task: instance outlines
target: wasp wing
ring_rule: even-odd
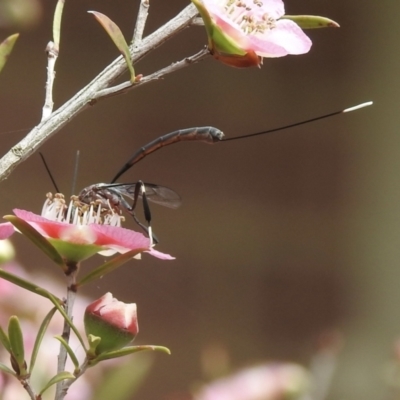
[[[181,198],[176,192],[169,188],[162,186],[154,184],[148,183],[144,183],[146,194],[147,199],[152,202],[160,205],[174,209],[179,208],[182,202]],[[102,187],[112,189],[123,195],[133,199],[137,183],[122,184],[116,183],[114,184],[107,184]]]

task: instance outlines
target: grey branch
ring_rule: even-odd
[[[130,90],[152,81],[161,79],[164,76],[168,74],[176,71],[192,64],[200,61],[206,57],[210,54],[208,49],[206,47],[200,51],[192,56],[187,57],[180,61],[172,63],[171,65],[164,68],[149,75],[143,77],[137,82],[133,83],[129,81],[123,83],[109,88],[104,89],[100,91],[96,94],[96,99],[103,99],[109,97],[126,93]]]
[[[42,112],[42,121],[48,118],[51,114],[53,110],[54,103],[53,102],[53,88],[55,76],[55,64],[57,60],[59,52],[58,46],[56,46],[54,42],[50,41],[46,47],[47,59],[47,73],[46,90],[45,101]]]
[[[76,297],[76,278],[79,268],[79,266],[75,271],[68,276],[68,282],[67,297],[65,305],[65,310],[70,320],[73,320],[73,310],[74,304]],[[65,371],[65,367],[67,359],[67,352],[65,347],[60,342],[60,350],[58,358],[57,373]],[[67,393],[66,381],[62,381],[58,383],[57,382],[55,400],[63,400]],[[62,336],[68,344],[70,337],[71,328],[65,319],[64,324]]]
[[[127,67],[124,58],[120,56],[108,66],[94,79],[91,82],[57,110],[53,112],[49,118],[41,122],[34,128],[0,160],[0,181],[8,177],[14,168],[30,156],[47,140],[59,130],[80,112],[89,106],[99,91],[108,87],[120,76],[126,71]],[[197,9],[191,4],[184,9],[175,17],[143,40],[138,48],[130,47],[132,62],[136,62],[144,57],[151,51],[163,44],[170,38],[190,25],[192,20],[197,14]]]
[[[148,16],[149,9],[150,3],[149,5],[149,0],[141,0],[138,14],[136,23],[132,40],[132,44],[137,47],[140,43],[141,42],[145,26],[146,21]]]

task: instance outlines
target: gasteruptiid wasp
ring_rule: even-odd
[[[178,208],[181,204],[181,199],[179,195],[171,189],[156,184],[146,183],[139,181],[132,183],[117,183],[116,181],[127,171],[134,165],[148,155],[159,149],[168,145],[182,141],[194,141],[203,142],[211,144],[247,138],[266,134],[301,125],[336,115],[353,111],[371,105],[373,102],[367,102],[356,106],[281,127],[250,134],[243,135],[230,138],[225,138],[223,133],[218,129],[210,126],[204,127],[198,127],[179,130],[164,135],[154,140],[142,147],[136,152],[131,157],[125,165],[119,170],[110,183],[99,183],[91,185],[83,189],[75,199],[81,203],[89,205],[93,204],[97,205],[99,210],[111,211],[121,215],[123,209],[132,215],[137,224],[146,232],[151,240],[157,243],[158,241],[152,233],[151,226],[151,214],[148,201],[174,209]],[[145,219],[147,223],[147,227],[139,221],[134,212],[137,202],[140,198],[142,199]],[[132,204],[126,199],[128,198],[132,200]]]

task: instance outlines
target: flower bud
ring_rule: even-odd
[[[86,309],[84,319],[85,330],[87,336],[92,335],[102,339],[96,348],[95,353],[99,354],[120,349],[124,347],[133,341],[138,332],[137,309],[135,303],[130,304],[126,304],[114,298],[111,293],[106,293],[104,296],[90,304]]]
[[[13,246],[9,240],[0,240],[0,264],[10,261],[15,257],[15,251]]]

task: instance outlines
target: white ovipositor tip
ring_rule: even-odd
[[[343,113],[351,112],[365,107],[369,106],[373,104],[373,101],[369,101],[364,103],[363,103],[343,110]]]

